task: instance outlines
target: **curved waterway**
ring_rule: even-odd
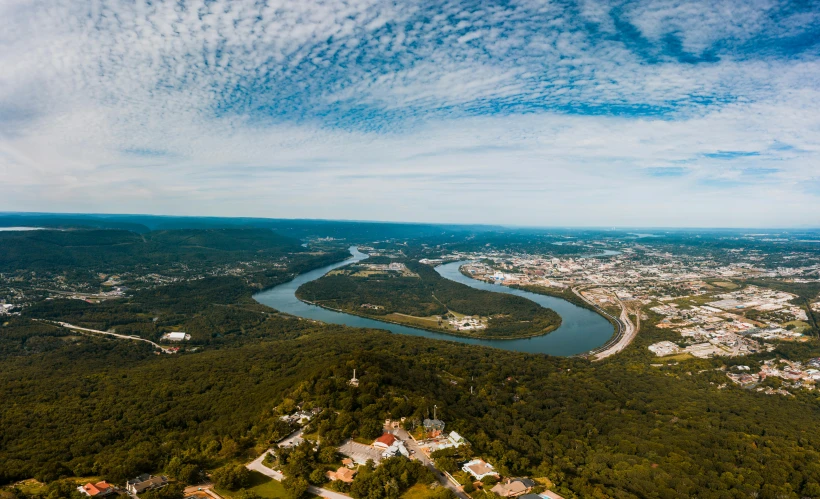
[[[350,247],[352,258],[301,274],[291,281],[256,294],[254,298],[260,303],[285,313],[322,322],[362,328],[384,329],[396,333],[491,347],[514,351],[562,356],[571,356],[589,351],[602,345],[613,336],[613,326],[599,314],[559,298],[542,295],[476,280],[462,275],[458,269],[465,261],[448,263],[435,268],[441,276],[477,289],[521,296],[557,312],[562,317],[562,324],[558,329],[546,335],[530,338],[507,340],[495,340],[466,338],[399,325],[330,310],[303,302],[294,296],[296,291],[302,284],[318,279],[334,269],[366,259],[368,255],[358,251],[356,247]]]

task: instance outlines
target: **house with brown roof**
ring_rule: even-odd
[[[498,473],[494,470],[493,466],[480,459],[475,459],[463,464],[462,470],[472,475],[475,479],[480,480],[487,476],[498,476]]]
[[[326,474],[327,478],[332,481],[339,480],[348,483],[352,483],[357,472],[357,470],[350,469],[344,466],[335,471],[335,472],[329,470]]]
[[[101,481],[96,483],[88,483],[84,485],[78,487],[78,491],[89,497],[102,497],[106,496],[115,492],[115,488],[106,482],[105,481]]]
[[[502,497],[518,497],[531,491],[536,484],[534,481],[527,478],[509,478],[504,481],[497,484],[491,489],[492,492]]]

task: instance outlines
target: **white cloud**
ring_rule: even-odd
[[[584,2],[575,10],[537,1],[468,8],[456,1],[442,4],[356,0],[345,2],[236,1],[149,2],[51,0],[39,2],[5,1],[0,8],[0,210],[135,212],[544,224],[627,225],[816,225],[820,198],[800,186],[815,177],[820,141],[820,68],[816,51],[757,55],[743,47],[758,37],[804,35],[816,17],[812,11],[776,15],[784,6],[773,2],[734,2],[712,10],[697,2],[632,2],[623,6]],[[712,62],[682,63],[663,44],[670,32],[681,41],[681,50],[697,56],[714,46],[729,47]],[[644,48],[626,39],[612,16],[633,23]],[[756,153],[727,158],[718,152]],[[664,168],[675,168],[676,175],[656,174]],[[593,34],[584,25],[591,22],[600,26]]]

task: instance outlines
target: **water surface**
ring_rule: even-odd
[[[396,333],[491,347],[514,351],[562,356],[569,356],[586,352],[602,345],[614,335],[613,326],[605,319],[596,313],[562,299],[537,294],[471,279],[461,274],[459,268],[465,261],[444,264],[436,268],[437,272],[444,277],[474,288],[524,297],[557,312],[562,318],[562,325],[553,332],[539,337],[508,340],[494,340],[466,338],[399,325],[326,309],[300,301],[294,294],[302,284],[318,279],[334,269],[366,259],[368,255],[360,252],[354,247],[350,247],[351,258],[300,275],[291,281],[254,295],[255,299],[260,303],[285,313],[322,322],[364,328],[382,329]]]

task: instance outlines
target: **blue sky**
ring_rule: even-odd
[[[397,220],[541,225],[706,226],[820,226],[820,3],[803,1],[445,1],[129,1],[3,0],[0,7],[0,211],[54,211]]]

